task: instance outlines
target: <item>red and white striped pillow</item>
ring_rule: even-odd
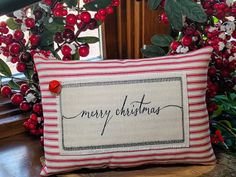
[[[76,61],[67,62],[55,60],[50,60],[39,55],[35,55],[34,59],[39,77],[40,85],[42,93],[42,101],[44,113],[44,138],[45,160],[45,164],[40,175],[45,176],[61,172],[65,172],[83,168],[101,168],[108,167],[112,168],[123,167],[129,167],[147,164],[185,163],[192,164],[211,164],[215,162],[215,157],[211,145],[209,134],[209,126],[208,115],[205,103],[205,94],[207,78],[207,70],[209,61],[211,56],[212,48],[208,47],[182,55],[168,56],[155,58],[141,59],[117,60],[108,60],[96,62]],[[51,94],[48,88],[50,80],[57,80],[61,82],[77,80],[79,78],[100,78],[106,76],[128,76],[137,74],[141,74],[145,75],[147,73],[156,73],[160,74],[171,73],[181,73],[186,74],[187,82],[189,114],[189,147],[175,148],[166,148],[143,150],[113,152],[85,155],[61,155],[59,149],[59,132],[61,127],[58,126],[59,114],[58,108],[55,103],[56,96]],[[172,127],[163,127],[170,129]]]

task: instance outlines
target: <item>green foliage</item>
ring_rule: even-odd
[[[53,23],[49,23],[49,19],[46,20],[45,27],[48,31],[49,32],[56,34],[54,33],[58,32],[62,32],[64,29],[64,24],[63,20],[65,19],[61,18],[54,18],[52,22]]]
[[[213,128],[218,129],[220,130],[224,138],[224,140],[225,144],[218,144],[220,147],[225,148],[224,146],[226,146],[230,151],[235,152],[236,152],[236,93],[228,93],[228,95],[218,95],[212,100],[215,101],[217,103],[218,107],[218,108],[211,117],[212,125]]]
[[[32,69],[27,68],[27,69],[24,73],[24,74],[28,80],[31,80],[33,73],[34,75],[34,70]]]
[[[54,45],[53,44],[53,39],[54,33],[51,32],[46,29],[45,29],[43,33],[41,34],[40,43],[40,47],[45,50],[51,48],[50,46]]]
[[[236,93],[228,93],[228,95],[218,95],[214,97],[216,98],[212,99],[216,102],[216,104],[220,106],[222,110],[223,111],[232,115],[236,116]]]
[[[142,54],[146,57],[151,57],[164,56],[165,54],[165,52],[162,48],[155,45],[147,45],[145,49],[141,49]]]
[[[74,52],[76,53],[72,55],[72,60],[79,60],[80,58],[79,54],[77,53],[79,52]]]
[[[206,22],[207,18],[207,16],[201,6],[192,0],[166,0],[165,9],[165,11],[168,17],[168,19],[173,28],[177,30],[181,30],[183,26],[183,19],[185,16],[193,21],[201,23]]]
[[[207,16],[204,11],[202,7],[195,2],[191,0],[177,0],[177,1],[179,4],[178,8],[179,7],[180,7],[182,11],[183,15],[185,15],[190,19],[197,22],[201,23],[206,22],[207,18]]]
[[[148,0],[148,4],[149,8],[153,10],[157,9],[160,4],[162,0]]]
[[[13,18],[9,18],[9,20],[8,18],[6,22],[8,27],[12,30],[20,29],[21,27],[21,25],[16,22]]]
[[[66,3],[68,7],[73,8],[71,7],[76,7],[78,0],[64,0],[65,4]]]
[[[1,59],[0,60],[0,74],[2,74],[7,77],[11,77],[12,75],[12,73],[8,65]]]
[[[99,41],[99,38],[91,36],[87,36],[85,37],[79,37],[78,36],[77,41],[81,43],[86,43],[91,44],[95,43]]]
[[[156,45],[160,47],[166,47],[170,46],[171,42],[175,40],[169,35],[154,35],[151,39],[152,44]]]
[[[167,15],[169,21],[172,27],[177,30],[181,30],[183,26],[183,19],[182,12],[180,7],[178,7],[178,5],[177,1],[173,0],[166,0],[166,3],[164,9],[165,7],[165,11]]]
[[[87,11],[97,11],[106,7],[111,4],[112,0],[96,0],[92,1],[88,3],[85,4],[84,7]]]
[[[12,80],[11,79],[8,83],[8,84],[11,88],[15,90],[19,90],[20,88],[20,86]]]

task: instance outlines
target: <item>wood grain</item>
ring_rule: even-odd
[[[80,170],[76,172],[52,176],[53,177],[236,177],[236,157],[223,153],[217,151],[217,157],[218,161],[215,166],[187,165],[167,165],[165,166],[151,165],[143,167],[139,167],[130,169],[123,169],[111,170],[107,169],[103,170]],[[41,166],[40,159],[44,153],[38,139],[29,137],[27,134],[21,134],[10,138],[0,139],[0,177],[40,177],[39,172],[40,174]]]
[[[121,0],[120,5],[116,10],[115,14],[107,17],[106,22],[102,25],[103,41],[103,51],[105,59],[116,59],[120,58],[122,59],[131,58],[129,59],[136,58],[141,58],[142,56],[140,51],[144,44],[150,44],[151,37],[155,34],[169,34],[170,32],[169,27],[159,22],[159,17],[162,12],[161,10],[151,11],[148,7],[146,0],[133,1]]]

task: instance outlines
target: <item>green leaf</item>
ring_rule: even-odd
[[[41,47],[45,50],[46,50],[45,47],[47,47],[47,48],[53,45],[53,36],[54,34],[45,29],[43,33],[41,35],[40,47]]]
[[[166,3],[164,9],[165,7],[165,11],[167,15],[168,19],[170,23],[173,28],[180,31],[182,29],[183,25],[183,19],[182,12],[180,7],[177,7],[180,5],[175,1],[177,0],[166,0]]]
[[[65,27],[64,29],[64,25],[63,18],[54,18],[52,23],[49,23],[47,19],[47,21],[45,25],[45,27],[49,32],[53,33],[60,32],[64,31]]]
[[[171,42],[175,40],[170,36],[168,35],[154,35],[151,39],[152,44],[162,47],[168,47],[171,43]]]
[[[176,1],[179,5],[175,8],[181,8],[183,15],[184,15],[188,16],[186,17],[192,20],[197,22],[202,23],[207,21],[207,16],[202,7],[198,4],[192,0],[176,0]]]
[[[212,15],[212,20],[213,24],[216,24],[220,21],[217,17],[213,16]]]
[[[7,77],[11,77],[12,75],[12,73],[8,65],[1,59],[0,60],[0,73]]]
[[[76,53],[72,55],[72,60],[79,60],[80,58],[79,54],[78,53],[77,51]]]
[[[112,2],[112,0],[95,0],[90,2],[85,4],[84,7],[87,11],[97,11],[101,9],[103,9],[110,5]]]
[[[220,105],[219,107],[218,105],[218,109],[215,111],[214,112],[212,116],[211,114],[211,117],[212,119],[216,117],[220,116],[223,110]]]
[[[26,69],[25,73],[24,71],[24,75],[25,75],[27,79],[31,80],[33,73],[34,75],[34,70],[32,69]]]
[[[148,4],[149,8],[153,10],[157,9],[160,4],[162,0],[148,0]]]
[[[21,27],[21,25],[16,22],[13,18],[9,18],[9,20],[8,18],[6,22],[8,27],[12,30],[20,29]]]
[[[230,93],[229,97],[230,99],[231,100],[236,102],[236,93]]]
[[[91,44],[95,43],[99,41],[99,38],[90,36],[85,36],[87,37],[79,37],[78,36],[77,41],[81,43],[86,43]]]
[[[20,88],[20,86],[12,80],[11,79],[8,83],[8,84],[11,88],[15,90],[19,90]]]
[[[78,0],[64,0],[65,4],[66,3],[68,7],[73,8],[71,7],[76,7]]]
[[[157,46],[153,45],[147,45],[145,49],[141,49],[142,54],[146,57],[152,57],[163,56],[165,55],[165,51],[161,48]]]
[[[226,120],[223,120],[219,121],[219,122],[225,125],[231,129],[233,128],[230,122]]]

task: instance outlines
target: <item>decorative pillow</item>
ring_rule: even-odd
[[[96,62],[75,61],[67,62],[49,59],[37,54],[34,58],[40,81],[44,118],[44,135],[45,165],[42,169],[41,175],[45,176],[61,172],[65,172],[83,168],[124,168],[146,164],[186,163],[191,164],[211,164],[215,162],[215,157],[211,145],[209,134],[209,124],[208,115],[205,103],[205,96],[208,65],[213,48],[207,47],[184,55],[179,55],[145,59],[111,60]],[[49,83],[53,80],[59,81],[62,88],[60,94],[56,95],[49,91]]]

